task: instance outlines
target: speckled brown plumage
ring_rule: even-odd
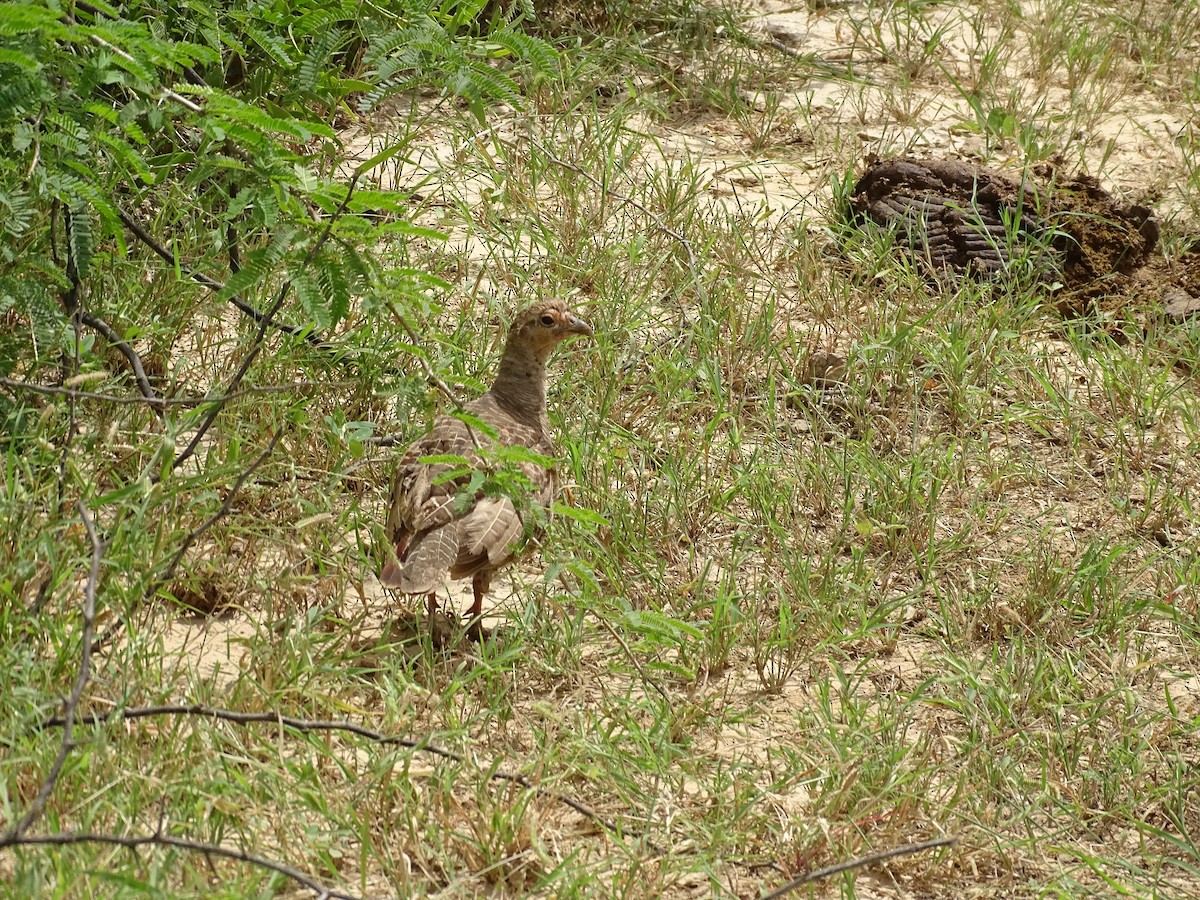
[[[510,329],[495,382],[485,394],[464,406],[463,411],[495,431],[495,438],[451,416],[441,415],[427,434],[410,445],[400,460],[393,481],[386,531],[395,548],[380,577],[383,585],[406,594],[427,594],[431,616],[436,612],[436,591],[446,577],[473,579],[472,635],[479,636],[483,594],[489,589],[491,574],[514,560],[521,549],[524,526],[520,511],[510,498],[478,495],[464,506],[455,500],[470,475],[436,484],[438,477],[452,468],[448,463],[421,463],[422,458],[441,455],[462,456],[473,464],[480,463],[479,448],[495,444],[526,447],[541,455],[552,456],[555,450],[546,409],[545,365],[555,346],[574,335],[592,335],[592,329],[559,300],[536,305],[518,317]],[[547,508],[555,494],[555,471],[532,463],[519,464],[531,484],[528,503]]]

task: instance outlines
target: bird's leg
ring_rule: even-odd
[[[450,622],[439,608],[437,591],[432,591],[427,595],[428,613],[428,619],[427,626],[431,643],[434,649],[441,650],[450,647],[452,643],[453,630]]]
[[[470,639],[477,641],[481,641],[487,638],[488,634],[482,624],[482,610],[483,596],[488,586],[484,579],[477,577],[472,580],[473,595],[474,599],[467,630],[467,634]]]

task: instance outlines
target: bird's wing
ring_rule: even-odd
[[[455,517],[454,501],[461,483],[466,477],[435,483],[438,477],[451,469],[448,463],[425,463],[420,460],[429,456],[453,455],[471,459],[475,456],[476,445],[467,426],[455,417],[443,416],[438,418],[430,432],[410,445],[398,463],[392,485],[387,531],[391,540],[398,541],[405,535],[415,535],[448,523]],[[487,438],[480,436],[481,442]]]
[[[408,594],[426,593],[436,590],[459,556],[459,529],[456,523],[450,522],[429,530],[418,533],[407,548],[407,553],[393,585],[400,591]]]
[[[513,544],[521,536],[522,520],[513,503],[506,497],[480,499],[459,523],[462,557],[459,563],[466,563],[469,558],[497,567],[513,555]]]
[[[469,474],[436,483],[452,466],[446,463],[424,463],[422,458],[444,455],[462,456],[470,464],[478,462],[478,445],[501,444],[526,446],[546,455],[555,451],[543,427],[516,421],[487,394],[465,407],[466,411],[495,429],[495,439],[451,416],[439,416],[430,432],[410,445],[400,460],[393,481],[387,527],[389,538],[396,544],[395,559],[388,562],[381,577],[385,585],[409,594],[432,591],[447,573],[456,578],[503,566],[518,552],[524,524],[517,507],[509,497],[472,497],[466,509],[456,502],[459,492],[470,478]],[[548,506],[554,493],[555,473],[529,461],[518,464],[530,481],[529,501],[538,506]]]

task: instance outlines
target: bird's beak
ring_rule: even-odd
[[[566,314],[566,325],[564,330],[571,334],[576,334],[589,337],[594,335],[593,328],[586,322],[572,313]]]

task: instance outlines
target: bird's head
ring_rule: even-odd
[[[574,336],[593,336],[593,328],[575,313],[562,300],[553,300],[537,304],[521,313],[512,324],[509,335],[509,341],[516,339],[528,344],[543,359],[561,342]]]

